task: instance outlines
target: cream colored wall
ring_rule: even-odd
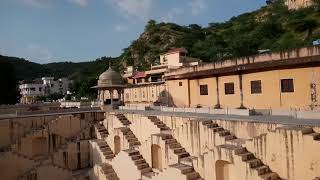
[[[298,108],[307,109],[310,104],[311,106],[311,92],[310,85],[313,80],[317,85],[317,92],[318,105],[320,105],[320,92],[320,67],[316,67],[314,68],[303,68],[297,69],[279,70],[248,74],[243,75],[244,106],[248,108],[265,109],[283,109]],[[294,83],[294,93],[282,93],[280,83],[281,79],[293,79]],[[262,94],[251,94],[250,85],[251,80],[262,80]]]
[[[169,66],[181,66],[180,59],[180,54],[178,53],[170,53],[172,54],[160,55],[160,63],[163,64],[167,64]],[[165,63],[164,61],[164,57],[165,57],[167,61]]]
[[[219,90],[220,104],[222,108],[236,108],[240,107],[240,93],[239,76],[237,75],[232,75],[230,76],[225,76],[219,77]],[[234,83],[234,94],[230,94],[226,95],[225,92],[224,82],[225,83]]]
[[[154,102],[159,101],[164,104],[167,100],[167,99],[166,95],[164,98],[161,94],[162,92],[166,92],[166,85],[164,84],[152,84],[148,85],[142,86],[128,88],[124,89],[124,99],[126,104],[138,104],[153,105]]]
[[[189,95],[188,80],[182,79],[180,80],[171,80],[166,82],[167,84],[169,95],[169,104],[170,106],[179,107],[188,107],[189,105]],[[182,86],[179,86],[179,82],[182,82]]]
[[[307,7],[313,4],[313,1],[311,0],[286,0],[285,3],[288,7],[288,9],[297,9]]]
[[[213,107],[215,106],[217,102],[216,89],[216,81],[214,77],[210,78],[190,80],[190,93],[191,107],[195,107],[199,104],[200,104],[204,107]],[[200,85],[207,85],[208,87],[208,95],[200,95]]]
[[[281,177],[285,179],[295,180],[306,179],[312,179],[319,176],[320,170],[320,157],[316,149],[320,149],[320,145],[319,141],[313,139],[312,135],[303,135],[301,131],[293,128],[280,128],[273,132],[268,132],[267,134],[254,138],[252,142],[248,141],[246,145],[248,149],[256,153],[254,154],[270,166],[270,168],[278,172]]]

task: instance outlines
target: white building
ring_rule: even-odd
[[[51,94],[58,93],[65,95],[66,95],[72,82],[66,78],[62,78],[55,80],[55,78],[51,77],[43,77],[41,83],[40,81],[26,82],[21,83],[19,86],[21,97],[20,102],[24,104],[28,103],[32,103],[36,102],[38,97]]]

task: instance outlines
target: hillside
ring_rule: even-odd
[[[204,27],[194,24],[187,26],[181,26],[171,23],[158,23],[153,20],[149,21],[145,28],[145,32],[143,32],[137,40],[133,41],[131,45],[125,49],[121,57],[122,61],[122,65],[134,65],[141,70],[148,68],[151,63],[157,62],[158,55],[173,47],[184,47],[188,49],[190,56],[200,58],[206,62],[210,62],[223,59],[228,58],[257,54],[260,49],[268,49],[275,51],[299,47],[311,44],[313,40],[320,38],[320,1],[313,7],[290,11],[284,6],[282,1],[277,1],[267,6],[263,7],[256,11],[240,15],[222,23],[209,23],[208,27]]]

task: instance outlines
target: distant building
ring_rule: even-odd
[[[52,77],[43,77],[41,80],[39,79],[32,81],[22,81],[19,86],[21,96],[20,103],[25,104],[33,103],[36,102],[38,97],[51,94],[58,93],[65,95],[69,89],[70,85],[73,82],[65,78],[56,79]]]
[[[151,65],[150,70],[142,72],[134,71],[134,68],[132,66],[128,66],[123,77],[127,79],[128,84],[131,84],[132,86],[125,89],[124,94],[125,95],[124,99],[127,104],[140,104],[153,105],[154,103],[163,104],[163,105],[167,104],[166,86],[164,78],[165,73],[175,69],[178,69],[182,67],[192,67],[201,64],[201,60],[197,58],[188,57],[187,55],[188,51],[184,48],[175,48],[161,55],[160,56],[160,64],[155,65]]]
[[[302,8],[308,7],[312,5],[313,5],[313,0],[285,0],[285,5],[289,8],[287,9],[292,10]]]

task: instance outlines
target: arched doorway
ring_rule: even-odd
[[[215,165],[216,169],[216,180],[230,180],[229,170],[230,164],[229,162],[221,160],[217,160]]]
[[[117,154],[121,151],[121,141],[119,136],[114,136],[114,153]]]
[[[159,145],[153,144],[151,147],[152,164],[152,168],[161,169],[162,169],[162,158],[161,147]]]

